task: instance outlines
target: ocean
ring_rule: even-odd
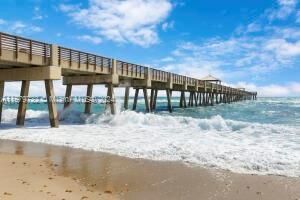
[[[118,114],[114,116],[105,111],[103,105],[92,105],[93,114],[87,115],[83,114],[84,106],[79,104],[74,104],[62,113],[62,105],[58,105],[60,112],[60,127],[56,129],[50,129],[46,104],[29,104],[26,115],[25,128],[16,128],[15,124],[17,113],[17,105],[5,105],[2,116],[2,123],[0,127],[0,139],[5,139],[43,143],[66,146],[88,150],[105,152],[133,158],[140,158],[167,161],[178,161],[193,166],[199,166],[227,170],[238,173],[257,174],[265,175],[270,174],[294,177],[300,177],[300,98],[259,98],[255,101],[247,101],[204,107],[193,107],[185,109],[178,108],[179,98],[173,97],[174,112],[171,114],[167,112],[167,101],[165,97],[159,97],[157,103],[158,112],[149,114],[144,113],[143,99],[139,99],[138,112],[128,111],[122,111],[122,99],[117,99]],[[129,99],[131,106],[133,99]]]

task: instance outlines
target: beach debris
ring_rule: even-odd
[[[73,191],[71,190],[66,189],[65,192],[70,193]]]
[[[12,196],[12,193],[4,192],[3,194],[8,196]]]
[[[107,194],[112,194],[112,192],[113,191],[107,190],[103,192]]]
[[[81,200],[85,199],[89,199],[88,198],[87,196],[83,196],[82,198],[81,196]]]

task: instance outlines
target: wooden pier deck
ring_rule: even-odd
[[[179,106],[183,108],[195,106],[205,106],[223,103],[228,103],[245,100],[256,99],[257,93],[246,91],[243,89],[227,87],[221,84],[185,76],[123,61],[97,55],[25,38],[0,32],[0,99],[2,99],[6,81],[22,81],[20,92],[20,97],[28,97],[30,81],[44,81],[48,103],[50,123],[51,127],[58,127],[58,116],[55,101],[51,101],[55,95],[53,88],[53,80],[63,79],[63,84],[66,85],[66,97],[70,97],[72,92],[72,85],[87,85],[87,96],[92,96],[93,85],[101,84],[106,85],[107,91],[107,95],[110,99],[114,99],[114,87],[125,87],[124,108],[128,109],[129,88],[135,88],[135,96],[132,110],[136,109],[138,99],[139,91],[143,91],[144,98],[145,102],[146,112],[153,112],[156,108],[156,102],[158,91],[162,90],[166,91],[168,103],[168,110],[172,113],[172,91],[178,91],[181,93]],[[17,121],[18,126],[24,126],[27,101],[20,101],[18,110]],[[85,113],[91,113],[91,104],[87,102],[85,106]],[[115,115],[115,103],[113,100],[110,104],[111,113]],[[2,104],[0,100],[0,122],[1,124]],[[186,99],[186,93],[190,95],[187,103]],[[67,107],[69,103],[67,101],[64,106]],[[150,99],[147,91],[150,90]]]

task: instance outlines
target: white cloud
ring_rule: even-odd
[[[0,25],[2,25],[6,23],[6,21],[0,18]]]
[[[60,10],[66,13],[71,17],[72,21],[80,25],[89,29],[107,39],[117,42],[125,43],[128,42],[145,47],[158,43],[159,39],[157,31],[157,26],[162,23],[168,16],[172,8],[172,5],[169,0],[95,0],[90,0],[88,7],[84,8],[78,5],[66,5],[64,4],[60,5]]]
[[[256,23],[250,23],[247,27],[247,31],[246,32],[248,33],[257,32],[261,30],[261,25]]]
[[[294,42],[294,43],[286,41],[285,39],[272,39],[266,42],[266,44],[265,49],[269,51],[275,52],[276,56],[281,58],[299,56],[300,54],[300,41]]]
[[[281,19],[285,19],[291,15],[296,10],[296,6],[298,2],[297,0],[278,0],[279,8],[277,9],[269,10],[269,16],[268,16],[270,20],[278,19],[283,20]]]
[[[43,19],[48,17],[47,15],[42,12],[44,11],[41,11],[40,7],[36,6],[33,8],[33,15],[32,19],[35,20],[43,20]]]
[[[169,62],[174,61],[174,58],[170,56],[166,57],[160,60],[162,62]]]
[[[80,35],[82,36],[77,36],[77,39],[81,41],[84,41],[89,42],[95,44],[99,44],[103,41],[102,40],[100,37],[87,35]]]
[[[296,23],[300,23],[300,11],[297,11],[296,16]]]
[[[3,23],[1,23],[1,18],[0,20],[0,24],[1,28],[7,31],[8,32],[15,34],[29,34],[38,32],[42,32],[44,30],[41,27],[30,24],[25,23],[22,21],[6,21],[2,20]]]
[[[174,27],[174,23],[176,22],[172,21],[170,22],[164,22],[162,25],[162,29],[163,31],[167,31],[169,29],[173,29]]]
[[[161,64],[165,66],[165,68],[174,70],[185,75],[192,75],[199,78],[209,73],[213,74],[227,80],[237,80],[240,78],[255,78],[258,76],[266,74],[283,67],[290,67],[290,65],[296,57],[300,55],[300,42],[291,43],[284,39],[280,39],[265,37],[255,37],[243,36],[241,37],[234,37],[227,39],[210,39],[200,43],[184,42],[177,46],[170,54],[170,55],[160,60]],[[246,76],[251,72],[253,76]],[[173,59],[165,59],[170,57]]]
[[[9,30],[14,33],[19,34],[29,33],[36,32],[42,32],[43,30],[42,28],[34,25],[26,24],[24,22],[20,21],[15,21],[17,22],[13,22],[10,26],[9,24],[8,30]]]
[[[277,84],[272,84],[268,85],[258,86],[252,83],[240,82],[238,83],[230,86],[241,88],[246,88],[251,91],[257,91],[259,96],[264,97],[279,97],[296,96],[300,96],[300,82],[290,82],[286,84],[281,85]]]
[[[292,23],[283,25],[268,20],[268,16],[265,12],[252,22],[243,26],[239,26],[233,34],[227,38],[211,38],[197,42],[186,41],[179,44],[166,58],[172,57],[172,60],[160,59],[157,65],[163,65],[166,69],[170,69],[182,74],[189,75],[199,78],[208,74],[212,74],[226,81],[237,82],[242,79],[250,81],[262,80],[269,76],[274,71],[284,68],[295,68],[300,57],[300,30],[298,26]],[[298,2],[294,0],[277,1],[280,8],[285,7],[294,8]],[[286,90],[281,88],[281,93]],[[267,13],[271,13],[269,8]]]

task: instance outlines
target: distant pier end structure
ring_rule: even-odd
[[[179,107],[183,108],[195,106],[207,106],[222,103],[229,103],[244,100],[256,99],[257,93],[235,88],[228,87],[221,84],[221,81],[211,76],[206,77],[202,79],[198,79],[177,74],[114,59],[59,46],[12,35],[0,32],[0,99],[2,100],[4,94],[5,82],[16,81],[21,81],[20,96],[24,98],[28,96],[31,81],[44,81],[49,113],[50,123],[51,127],[58,127],[59,124],[56,104],[53,100],[55,96],[54,91],[53,80],[63,79],[63,84],[66,85],[65,97],[71,97],[72,93],[72,87],[79,85],[87,85],[87,96],[93,97],[93,85],[106,85],[108,98],[114,99],[114,87],[125,87],[124,108],[128,110],[129,90],[131,88],[135,89],[134,101],[132,109],[136,111],[139,91],[143,92],[146,112],[153,112],[156,108],[156,102],[159,90],[166,92],[168,110],[172,113],[172,91],[180,91],[180,100]],[[27,101],[20,98],[16,123],[19,126],[24,126]],[[115,102],[113,101],[106,105],[111,111],[112,114],[116,113]],[[84,112],[91,113],[91,103],[86,102]],[[1,120],[3,102],[0,100],[0,124]],[[186,93],[190,94],[187,104],[186,97]],[[68,102],[65,102],[64,107],[70,106]],[[147,94],[149,89],[150,95]]]

